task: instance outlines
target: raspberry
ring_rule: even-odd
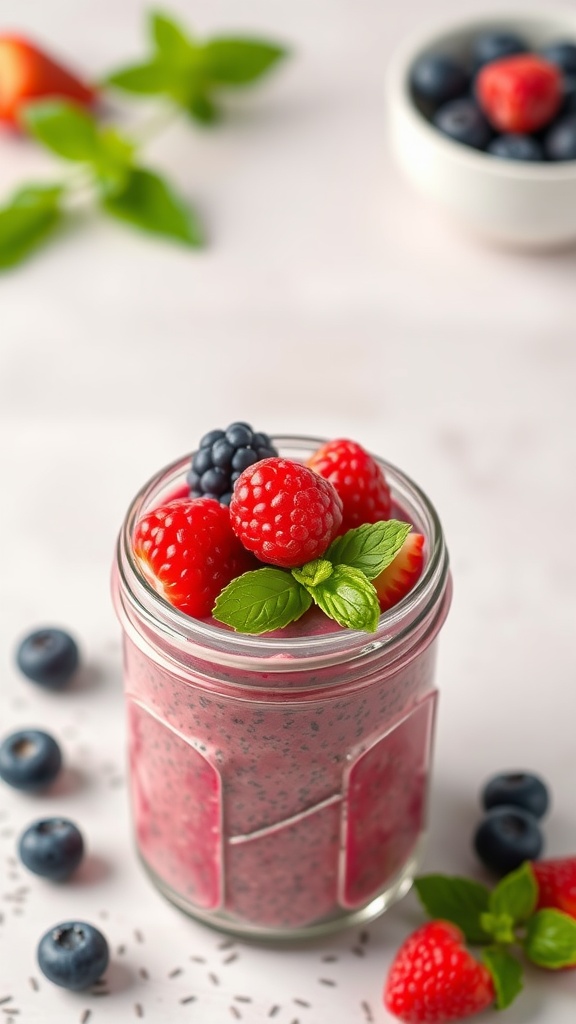
[[[229,506],[235,482],[246,468],[260,460],[278,455],[267,434],[255,432],[248,423],[236,422],[229,425],[225,431],[218,429],[212,430],[201,439],[199,449],[193,456],[191,467],[187,477],[191,497],[209,497]]]
[[[528,134],[539,130],[551,121],[561,106],[563,95],[562,77],[558,67],[533,54],[520,54],[503,58],[485,65],[478,74],[476,88],[478,100],[488,120],[499,132]]]
[[[170,603],[188,615],[199,618],[210,615],[217,596],[231,580],[254,566],[253,561],[231,530],[229,510],[212,499],[184,499],[175,500],[159,507],[139,520],[135,529],[133,545],[143,573],[154,589]]]
[[[342,503],[335,490],[329,482],[301,464],[282,458],[269,458],[247,468],[237,481],[230,506],[231,526],[247,549],[255,553],[262,561],[287,568],[301,566],[309,561],[322,556],[339,530],[342,519]]]
[[[365,449],[355,442],[347,439],[338,439],[329,442],[316,451],[308,462],[308,466],[332,483],[343,503],[342,533],[365,523],[373,523],[390,518],[391,508],[391,498],[390,491],[381,468]]]

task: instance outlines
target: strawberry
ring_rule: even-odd
[[[384,611],[396,604],[413,588],[421,575],[424,564],[424,535],[410,533],[398,553],[388,567],[373,580],[379,599],[381,610]]]
[[[532,862],[532,866],[538,885],[538,909],[549,908],[554,908],[563,912],[576,919],[576,856],[563,858],[542,860]]]
[[[96,95],[95,91],[71,72],[24,38],[6,34],[0,36],[0,121],[14,127],[19,127],[21,113],[26,103],[46,98],[66,98],[86,106],[94,102]]]
[[[494,128],[505,133],[529,133],[537,131],[552,120],[562,104],[563,96],[563,84],[561,72],[556,66],[534,54],[524,53],[503,58],[487,64],[479,72],[476,83],[477,98],[484,113]]]
[[[455,925],[442,921],[432,921],[425,924],[410,936],[400,948],[390,969],[384,989],[384,1004],[390,1012],[408,1024],[432,1024],[457,1020],[470,1016],[491,1006],[495,999],[495,991],[492,977],[486,967],[474,959],[465,947],[463,934]]]
[[[210,615],[217,596],[231,580],[254,566],[254,559],[244,549],[231,529],[229,509],[212,498],[194,499],[180,498],[160,506],[140,519],[136,526],[133,541],[134,550],[144,576],[155,590],[170,603],[190,616],[200,618]]]
[[[343,519],[341,533],[366,523],[373,523],[390,518],[391,508],[391,495],[382,470],[379,465],[366,450],[357,443],[346,439],[336,439],[325,444],[312,455],[307,464],[314,471],[331,482],[343,502]]]

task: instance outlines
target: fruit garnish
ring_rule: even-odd
[[[213,499],[178,499],[163,505],[142,517],[136,525],[133,541],[134,550],[144,576],[157,592],[170,603],[190,616],[201,618],[209,615],[217,595],[233,579],[252,566],[253,560],[237,539],[231,528],[229,510]]]
[[[489,810],[494,807],[504,805],[510,805],[522,808],[537,818],[542,818],[547,812],[550,800],[548,788],[542,779],[533,773],[525,771],[513,771],[494,775],[485,783],[482,792],[482,804],[485,810]]]
[[[386,610],[399,602],[414,587],[421,575],[424,565],[424,545],[425,539],[423,535],[411,533],[406,536],[402,546],[391,563],[373,580],[382,612]]]
[[[66,921],[55,926],[45,933],[40,941],[37,952],[38,965],[45,976],[56,985],[75,991],[80,991],[94,985],[106,970],[109,962],[109,946],[104,936],[95,926],[83,921]]]
[[[84,841],[81,833],[72,821],[60,817],[37,820],[27,827],[20,837],[18,844],[18,852],[22,862],[31,872],[54,881],[64,881],[74,873],[82,860],[84,852]]]
[[[512,871],[525,861],[538,858],[543,850],[543,838],[538,821],[531,813],[517,806],[511,805],[500,805],[489,810],[477,828],[474,835],[474,848],[481,862],[490,870],[497,874]]]
[[[32,728],[19,730],[5,737],[0,744],[0,779],[17,789],[29,792],[34,792],[46,789],[54,782],[62,767],[62,756],[59,744],[50,734],[44,731]]]
[[[341,531],[343,532],[366,523],[373,523],[390,518],[391,509],[391,494],[381,467],[361,445],[348,439],[336,439],[325,444],[312,455],[307,464],[313,470],[332,484],[342,501],[343,511]]]
[[[0,121],[15,127],[20,127],[20,114],[27,103],[44,98],[65,98],[86,106],[92,104],[96,97],[95,90],[72,72],[29,41],[21,37],[12,35],[0,35]]]
[[[266,458],[277,457],[278,453],[267,434],[254,431],[250,425],[244,422],[231,423],[225,430],[216,429],[209,432],[201,439],[198,450],[193,456],[190,470],[187,477],[191,497],[209,497],[229,506],[234,486],[243,471],[253,464]]]
[[[44,627],[34,631],[23,638],[19,644],[16,653],[17,666],[25,676],[39,685],[49,689],[62,689],[69,683],[78,669],[80,657],[77,643],[69,633],[61,629],[53,627]]]
[[[539,909],[554,908],[576,919],[576,856],[535,861],[532,864],[532,869],[535,875],[538,887],[538,900],[537,905]]]
[[[465,97],[445,104],[434,114],[433,123],[442,133],[455,141],[479,150],[485,150],[492,137],[493,133],[483,113],[473,98]]]
[[[533,54],[517,54],[486,64],[479,72],[476,83],[476,93],[480,104],[491,125],[502,133],[530,133],[538,130],[549,124],[562,105],[563,86],[561,73],[555,65]]]

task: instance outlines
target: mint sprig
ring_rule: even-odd
[[[26,258],[40,245],[52,235],[62,222],[62,202],[63,188],[58,185],[29,185],[18,190],[13,196],[10,202],[0,209],[0,269],[6,269],[16,265]]]
[[[449,877],[438,874],[416,877],[414,884],[418,896],[425,910],[431,918],[448,920],[460,928],[468,941],[474,944],[490,941],[490,935],[481,925],[481,916],[488,911],[490,894],[487,887],[473,880],[461,877]]]
[[[232,581],[218,598],[213,611],[214,618],[240,632],[262,633],[282,628],[298,618],[314,603],[329,617],[345,628],[373,632],[377,629],[380,611],[376,590],[371,580],[393,560],[411,528],[409,524],[389,520],[351,530],[332,544],[323,557],[289,570],[265,568],[248,573]],[[280,614],[276,590],[282,594],[282,609]]]
[[[576,966],[576,920],[563,912],[555,909],[544,909],[539,911],[528,921],[523,945],[527,958],[539,966],[554,970],[569,967]]]
[[[482,951],[481,957],[483,962],[488,969],[493,979],[496,996],[496,1005],[499,1010],[507,1009],[523,989],[523,970],[521,964],[510,951],[499,946],[489,946]]]

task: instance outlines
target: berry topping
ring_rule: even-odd
[[[504,58],[486,65],[479,73],[476,83],[476,91],[479,102],[489,122],[499,131],[507,133],[528,133],[537,131],[550,123],[562,104],[563,94],[562,75],[556,66],[533,54],[521,54]]]
[[[60,629],[47,627],[34,631],[23,639],[19,645],[16,654],[17,665],[25,676],[40,685],[50,689],[59,689],[65,686],[76,672],[79,662],[79,654],[77,644],[69,634]]]
[[[316,451],[308,462],[308,466],[331,483],[342,500],[343,514],[341,533],[367,523],[375,523],[389,518],[391,511],[391,495],[382,470],[379,465],[365,449],[355,442],[347,439],[339,439],[329,442]]]
[[[445,921],[433,921],[424,925],[411,935],[400,948],[390,969],[384,991],[384,1002],[387,1009],[401,1020],[410,1024],[438,1024],[468,1017],[491,1006],[495,1000],[494,982],[488,968],[475,960],[465,947],[462,933],[458,927]]]
[[[473,61],[477,69],[486,64],[505,57],[526,52],[528,47],[525,41],[515,34],[502,31],[485,32],[475,40],[473,47]]]
[[[136,525],[133,544],[135,553],[146,579],[163,598],[188,615],[199,618],[208,616],[220,591],[234,578],[253,566],[253,561],[237,539],[231,528],[229,510],[213,499],[176,499],[145,515]]]
[[[342,501],[330,482],[299,463],[283,458],[269,458],[246,469],[237,481],[230,506],[230,513],[232,528],[244,546],[264,562],[287,568],[297,567],[322,556],[338,532],[342,522]]]
[[[554,908],[576,919],[576,856],[544,860],[532,862],[532,866],[538,885],[538,909]]]
[[[18,851],[23,864],[35,874],[56,881],[64,881],[76,870],[82,859],[84,850],[83,838],[79,830],[71,821],[61,818],[37,820],[26,829],[19,840]]]
[[[60,770],[62,762],[61,752],[59,746],[52,736],[42,730],[26,729],[9,734],[0,745],[0,778],[15,788],[26,791],[37,791],[48,787],[56,778]]]
[[[373,581],[379,599],[381,611],[384,611],[396,604],[409,593],[418,580],[422,572],[424,564],[424,535],[410,533],[406,538],[400,550],[388,567],[383,570]]]
[[[37,956],[39,967],[47,978],[55,984],[74,991],[80,991],[94,984],[106,970],[109,960],[108,943],[100,931],[86,922],[64,922],[50,929],[42,938],[38,947]]]
[[[547,61],[555,65],[566,75],[576,75],[576,46],[573,42],[567,41],[557,41],[545,47],[541,52],[541,56]]]
[[[46,53],[23,38],[10,35],[1,35],[0,40],[0,121],[13,125],[19,125],[22,111],[27,103],[45,98],[66,98],[83,105],[90,105],[95,99],[95,91],[69,70],[54,60]]]
[[[474,100],[469,98],[463,98],[447,103],[438,110],[433,120],[436,127],[444,134],[456,141],[480,150],[485,150],[492,136],[492,131],[482,112]]]
[[[469,78],[463,68],[451,56],[440,54],[426,54],[417,60],[412,69],[411,78],[411,83],[415,96],[419,99],[436,104],[441,104],[464,95],[469,88]]]
[[[255,432],[249,424],[242,422],[231,423],[226,430],[212,430],[201,439],[199,450],[195,453],[187,479],[191,497],[210,497],[225,505],[229,505],[236,480],[245,469],[263,459],[278,456],[278,452],[272,444],[268,435],[260,432]]]
[[[543,850],[543,839],[537,820],[533,815],[519,807],[502,805],[490,810],[477,829],[474,838],[474,845],[477,855],[484,865],[494,872],[501,874],[512,871],[520,866],[524,861],[537,859]]]
[[[497,137],[488,145],[488,153],[503,159],[526,161],[540,161],[544,159],[543,147],[538,140],[532,136],[519,134],[505,134]]]
[[[561,118],[550,128],[546,135],[544,142],[545,153],[549,160],[557,161],[576,160],[576,112],[572,112]]]
[[[541,818],[546,814],[549,804],[549,797],[548,790],[544,782],[536,775],[526,772],[517,771],[495,775],[485,784],[482,794],[482,803],[485,810],[489,810],[497,806],[506,805],[519,807],[528,812],[537,818]]]

